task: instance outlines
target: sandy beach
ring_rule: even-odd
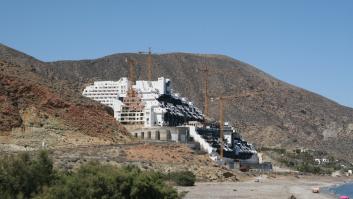
[[[306,176],[298,178],[290,176],[281,176],[274,178],[269,178],[265,177],[259,178],[259,182],[255,182],[255,179],[250,180],[243,182],[234,182],[218,183],[208,182],[196,183],[196,185],[192,187],[177,187],[181,191],[188,191],[184,199],[197,199],[201,198],[206,199],[247,199],[287,199],[292,195],[299,199],[331,199],[338,198],[334,196],[321,191],[320,193],[312,193],[312,187],[326,187],[341,183],[348,180],[347,178],[339,178],[315,176]]]

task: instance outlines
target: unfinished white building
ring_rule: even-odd
[[[131,89],[129,91],[129,82],[127,78],[123,77],[118,81],[102,81],[94,82],[94,84],[86,87],[83,92],[83,95],[113,108],[114,112],[114,116],[121,124],[141,124],[145,127],[162,126],[177,126],[192,121],[203,121],[203,115],[200,110],[195,107],[192,102],[189,101],[185,98],[181,98],[179,94],[173,92],[171,88],[171,82],[168,78],[161,77],[156,81],[136,81],[135,85],[131,85]]]
[[[113,107],[114,100],[116,100],[118,96],[125,97],[127,92],[129,82],[127,78],[122,78],[118,81],[95,81],[93,85],[90,85],[85,88],[82,94],[83,96],[88,97],[103,104],[108,106]]]

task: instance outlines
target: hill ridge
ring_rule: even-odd
[[[353,160],[353,155],[349,153],[353,148],[353,109],[342,105],[317,94],[284,82],[250,65],[232,58],[224,57],[212,57],[190,54],[153,54],[153,78],[164,76],[171,79],[173,88],[195,102],[198,107],[203,108],[202,79],[202,73],[196,68],[202,68],[205,63],[213,70],[225,71],[234,70],[234,74],[224,74],[210,75],[209,80],[210,92],[218,92],[214,94],[236,94],[245,90],[264,89],[264,95],[227,103],[226,119],[242,130],[242,135],[248,140],[255,143],[259,146],[268,146],[288,148],[302,147],[325,151],[337,157]],[[96,80],[117,80],[121,77],[128,75],[128,66],[124,61],[126,54],[112,54],[114,55],[91,60],[50,62],[38,65],[34,65],[36,72],[44,78],[50,77],[68,83],[75,92],[80,93],[85,85]],[[136,54],[127,54],[137,61],[137,77],[145,80],[146,68],[146,55]],[[218,118],[217,103],[213,102],[210,106],[211,117]],[[0,55],[0,59],[4,59],[4,56]]]

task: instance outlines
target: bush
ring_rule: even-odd
[[[101,165],[97,163],[90,163],[81,167],[77,172],[62,176],[59,182],[54,186],[50,188],[38,198],[66,199],[73,198],[144,198],[148,199],[161,198],[169,198],[171,199],[179,197],[177,193],[173,188],[166,185],[162,179],[161,174],[154,172],[143,172],[136,167],[131,167],[131,166],[120,168],[112,167],[114,166]]]
[[[317,166],[307,163],[301,163],[301,164],[297,166],[297,170],[301,172],[312,173],[316,174],[320,174],[323,173],[323,169],[322,171],[321,167]]]
[[[173,181],[176,185],[183,186],[193,186],[196,180],[196,178],[194,174],[190,171],[178,171],[176,172],[171,172],[168,177],[169,177],[169,180]]]
[[[47,152],[41,151],[36,159],[32,160],[28,153],[21,154],[17,156],[9,156],[5,157],[0,160],[0,192],[1,198],[29,198],[36,194],[40,193],[44,187],[49,186],[56,178],[53,170],[52,161],[48,157]]]
[[[161,173],[150,171],[142,171],[138,168],[134,166],[128,166],[119,168],[97,163],[89,163],[81,167],[75,172],[70,172],[66,173],[53,170],[53,163],[48,157],[47,152],[42,151],[33,161],[28,154],[24,154],[14,157],[8,157],[1,159],[0,166],[0,194],[1,198],[25,198],[48,199],[54,199],[89,198],[93,199],[97,198],[120,198],[130,198],[135,199],[139,198],[150,199],[158,198],[173,199],[179,197],[177,191],[166,184]]]

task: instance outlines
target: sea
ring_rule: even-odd
[[[328,191],[333,194],[339,196],[349,196],[350,199],[353,199],[353,182],[349,182],[351,183],[347,183],[340,185],[328,188]]]

